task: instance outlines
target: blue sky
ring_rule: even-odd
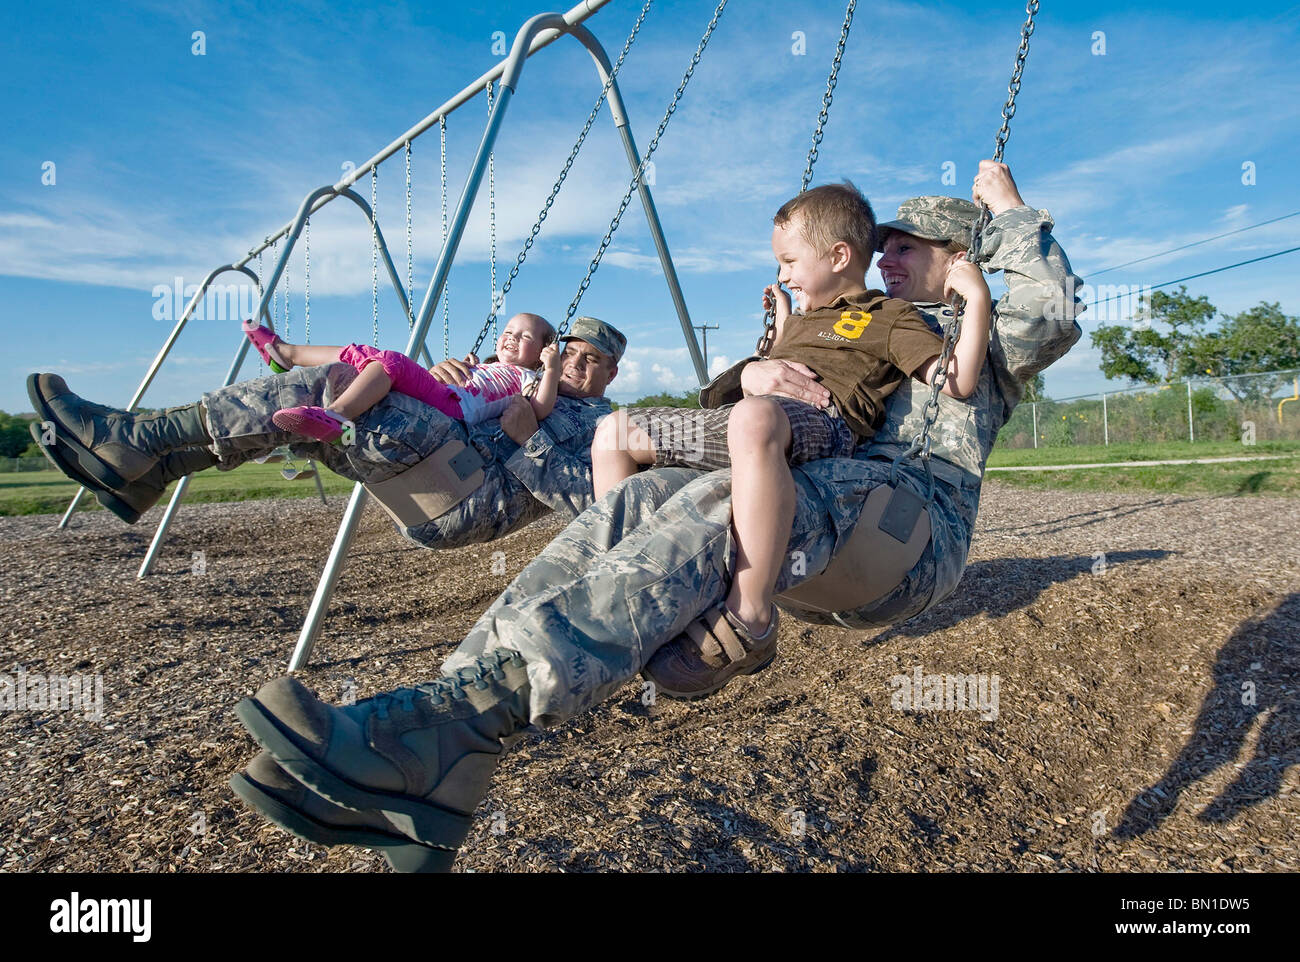
[[[512,35],[541,4],[511,0],[487,4],[228,4],[169,2],[104,5],[52,3],[26,8],[0,39],[7,115],[0,156],[0,313],[10,359],[0,383],[0,410],[28,410],[22,379],[34,369],[62,372],[77,392],[106,403],[125,404],[172,324],[157,317],[157,285],[193,284],[285,223],[310,189],[338,180],[344,163],[359,164],[494,63],[493,33]],[[1042,5],[1006,156],[1029,204],[1051,211],[1062,243],[1080,275],[1299,210],[1300,6],[1046,2]],[[759,296],[773,269],[768,242],[771,214],[796,190],[843,12],[838,2],[732,0],[657,153],[653,190],[695,324],[710,324],[709,351],[714,366],[747,355],[760,328]],[[967,194],[978,159],[990,155],[1023,14],[1018,2],[977,4],[861,2],[817,169],[817,181],[851,177],[887,220],[901,200],[920,193]],[[495,153],[499,276],[504,277],[598,91],[590,61],[578,44],[564,40],[529,60]],[[632,206],[581,308],[624,329],[632,347],[610,394],[623,400],[695,382],[639,206]],[[505,306],[561,318],[628,181],[626,161],[607,115],[598,122]],[[312,341],[370,341],[370,235],[356,210],[335,202],[312,219]],[[657,0],[619,79],[640,146],[647,144],[715,4],[706,0]],[[193,320],[144,400],[154,407],[187,401],[220,384],[238,345],[237,319]],[[1098,283],[1147,286],[1300,244],[1300,216],[1103,276]],[[490,295],[486,191],[477,203],[451,279],[451,352],[463,353],[484,320]],[[1267,300],[1300,314],[1300,252],[1188,284],[1227,313]],[[414,142],[414,245],[417,300],[428,283],[440,244],[437,130]],[[455,201],[487,115],[482,97],[449,119],[449,179]],[[399,156],[380,170],[380,223],[405,271],[404,173]],[[1099,389],[1104,384],[1086,339],[1048,373],[1048,392],[1059,397]],[[615,56],[640,9],[640,0],[616,0],[588,22]],[[391,289],[380,294],[382,346],[404,347],[406,331]],[[293,335],[302,334],[302,245],[291,263]],[[1093,311],[1081,320],[1086,331],[1123,316]],[[440,323],[428,340],[435,357],[443,353]],[[805,36],[806,54],[793,53],[795,31]],[[204,55],[193,53],[195,30],[204,33]],[[946,163],[956,170],[956,186],[942,183]],[[1243,183],[1243,164],[1253,164],[1254,184]],[[252,359],[241,377],[264,372]]]

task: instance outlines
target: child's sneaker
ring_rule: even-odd
[[[272,416],[273,423],[280,429],[304,436],[331,443],[337,441],[342,436],[346,420],[340,415],[321,407],[313,406],[300,406],[278,410]]]
[[[281,340],[274,332],[263,326],[254,326],[252,319],[247,319],[240,326],[265,363],[276,373],[284,373],[291,369],[294,365],[286,361],[276,347]]]

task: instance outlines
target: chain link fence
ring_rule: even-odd
[[[1181,441],[1236,441],[1300,440],[1300,369],[1213,378],[1194,378],[1168,384],[1109,391],[1057,400],[1049,399],[1021,403],[998,435],[998,447],[1009,449]]]
[[[7,458],[0,458],[0,473],[11,473],[52,469],[50,464],[42,455],[33,457]]]

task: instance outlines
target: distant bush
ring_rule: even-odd
[[[698,396],[698,390],[688,390],[679,395],[664,393],[646,396],[629,403],[627,407],[647,407],[700,408]]]
[[[1185,382],[1140,392],[1107,394],[1104,413],[1100,396],[1063,402],[1040,400],[1037,404],[1038,447],[1102,444],[1109,443],[1152,443],[1189,440],[1187,391]],[[1276,414],[1276,400],[1245,401],[1222,397],[1213,387],[1193,387],[1191,398],[1194,435],[1197,441],[1240,440],[1246,423],[1253,424],[1257,440],[1300,439],[1300,417],[1293,417],[1280,424]],[[1034,405],[1022,401],[999,433],[997,447],[1010,449],[1034,447],[1033,428]]]
[[[0,411],[0,457],[11,458],[23,456],[30,449],[35,455],[40,456],[40,451],[33,441],[29,432],[29,424],[33,418],[12,415]]]

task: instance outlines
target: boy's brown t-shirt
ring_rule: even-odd
[[[791,315],[770,358],[799,361],[813,370],[830,392],[841,416],[860,438],[871,438],[883,420],[883,400],[919,368],[942,351],[942,338],[933,332],[911,302],[888,297],[880,290],[872,290],[842,296],[830,305],[805,315]]]

